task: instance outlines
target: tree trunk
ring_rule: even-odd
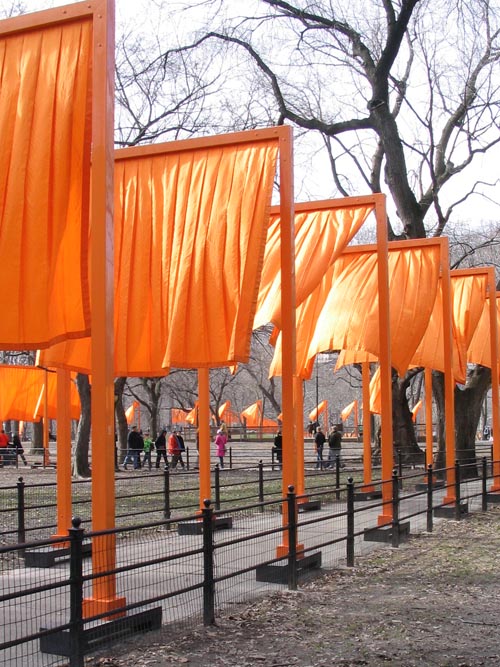
[[[412,414],[409,408],[406,392],[408,388],[411,377],[407,375],[403,378],[393,378],[392,387],[392,395],[393,405],[392,409],[393,419],[393,437],[395,450],[401,452],[403,463],[412,464],[422,463],[425,459],[425,454],[418,445],[416,437]]]
[[[455,410],[455,459],[462,464],[467,464],[462,473],[462,477],[468,478],[477,476],[475,441],[484,398],[491,384],[491,370],[482,366],[475,366],[467,381],[467,386],[463,389],[455,388],[454,396]],[[438,448],[437,467],[443,469],[446,465],[445,416],[444,393],[444,377],[442,373],[433,372],[433,392],[438,412]]]
[[[41,419],[37,422],[33,422],[33,436],[31,446],[29,453],[32,455],[43,453],[43,423]]]
[[[115,414],[117,425],[118,454],[117,459],[121,463],[126,455],[127,447],[128,428],[123,403],[123,393],[127,378],[125,377],[120,377],[115,379],[114,383],[115,405]]]
[[[75,451],[75,455],[73,463],[73,473],[75,476],[89,478],[91,474],[89,463],[89,449],[91,426],[91,389],[88,375],[77,373],[76,382],[80,398],[81,406],[81,415],[77,430]]]

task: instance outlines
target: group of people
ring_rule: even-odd
[[[328,437],[328,440],[321,427],[318,426],[314,441],[315,443],[316,459],[316,469],[334,468],[336,464],[336,459],[341,453],[342,436],[340,431],[336,425],[334,425]],[[324,462],[323,453],[326,442],[328,442],[328,458],[326,462]]]
[[[0,467],[3,467],[6,461],[8,449],[11,457],[15,457],[14,463],[16,461],[19,455],[25,466],[29,465],[24,455],[24,451],[21,440],[18,433],[11,433],[12,440],[11,442],[3,427],[0,431]]]
[[[167,441],[167,432],[164,428],[154,442],[150,436],[150,432],[146,431],[144,435],[134,424],[129,431],[127,442],[127,453],[123,462],[123,469],[127,470],[130,463],[135,470],[148,466],[150,471],[153,466],[152,459],[153,451],[156,450],[156,457],[155,468],[158,469],[163,459],[165,468],[170,467],[170,469],[175,470],[179,464],[184,471],[186,466],[183,460],[182,455],[185,450],[185,445],[183,437],[179,430],[173,430],[170,434]],[[170,456],[170,464],[168,459],[167,454]]]

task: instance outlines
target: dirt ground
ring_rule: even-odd
[[[500,508],[493,508],[485,514],[474,514],[459,522],[445,520],[436,527],[435,532],[412,537],[397,550],[387,546],[357,560],[356,567],[330,571],[302,585],[297,592],[284,591],[219,614],[216,627],[164,628],[157,632],[129,639],[86,660],[86,665],[105,667],[159,667],[184,664],[190,667],[237,667],[241,666],[280,667],[296,666],[305,667],[379,667],[391,664],[398,667],[500,667],[500,558]]]

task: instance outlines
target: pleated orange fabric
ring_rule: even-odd
[[[181,409],[172,408],[171,411],[171,421],[173,424],[176,423],[185,423],[188,412],[185,411]]]
[[[317,353],[332,350],[346,350],[366,352],[378,358],[379,350],[377,258],[375,246],[366,246],[343,253],[326,273],[321,284],[297,310],[297,374],[307,380],[310,376],[314,359]],[[439,275],[440,249],[436,243],[422,244],[413,247],[391,242],[389,250],[389,273],[391,345],[392,365],[403,375],[426,329],[436,295]],[[270,373],[275,376],[281,374],[281,337],[278,338]]]
[[[318,285],[321,281],[327,268],[333,263],[359,230],[375,205],[365,205],[340,208],[311,210],[295,213],[295,245],[296,263],[295,267],[296,289],[296,302],[299,306]],[[254,322],[254,329],[271,322],[280,327],[281,298],[280,223],[279,215],[272,215],[267,238],[264,264],[259,293],[257,310]]]
[[[57,413],[57,376],[53,373],[48,373],[47,377],[48,381],[47,408],[47,418],[56,420],[58,416]],[[70,418],[74,420],[79,420],[81,413],[81,403],[76,384],[73,375],[70,385]],[[44,416],[45,406],[45,394],[46,388],[44,383],[34,413],[35,420],[39,420]]]
[[[310,412],[308,416],[310,420],[317,420],[319,415],[323,413],[328,407],[328,401],[324,400],[323,400]]]
[[[342,421],[346,421],[353,411],[354,410],[356,410],[356,415],[357,413],[357,402],[358,401],[354,400],[343,409],[340,414]]]
[[[344,366],[361,363],[368,362],[377,362],[378,358],[374,355],[367,352],[362,351],[342,350],[338,356],[337,361],[335,367],[335,372]]]
[[[249,406],[239,414],[242,420],[245,419],[247,426],[251,427],[256,426],[260,426],[262,418],[262,401],[258,400],[253,404]]]
[[[370,381],[370,413],[377,414],[381,414],[381,388],[380,365],[375,371]]]
[[[34,349],[47,346],[57,341],[89,334],[90,322],[88,268],[90,148],[91,136],[91,75],[92,23],[88,18],[68,23],[0,36],[0,256],[2,260],[2,285],[0,307],[3,314],[0,341],[0,349]]]
[[[453,372],[455,380],[461,383],[465,383],[466,375],[467,351],[473,338],[474,332],[480,320],[486,299],[487,274],[475,274],[454,276],[451,271],[452,322],[453,338],[452,342],[453,350]],[[442,292],[440,283],[433,311],[427,329],[411,361],[411,365],[430,368],[444,372],[443,326],[442,313]]]
[[[278,147],[277,140],[263,140],[253,142],[176,151],[121,159],[118,150],[115,172],[115,376],[162,376],[169,367],[195,368],[220,366],[248,360],[252,327],[262,266]],[[62,366],[83,372],[90,370],[90,341],[76,341],[58,346],[42,357],[45,365]]]
[[[489,297],[487,297],[482,311],[481,316],[467,351],[467,361],[470,363],[479,364],[483,366],[491,368],[490,328]],[[497,292],[496,299],[498,330],[500,332],[500,296]],[[500,360],[498,363],[498,369],[500,373]]]
[[[43,415],[44,410],[45,370],[30,366],[0,365],[0,419],[8,420],[38,421]],[[57,390],[57,379],[55,373],[47,373],[48,387],[48,418],[57,419],[57,402],[56,398]],[[71,418],[78,419],[80,415],[80,401],[76,386],[72,382],[70,391],[71,411]]]

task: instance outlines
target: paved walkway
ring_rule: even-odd
[[[176,531],[159,529],[123,534],[117,539],[117,567],[122,570],[116,577],[118,594],[126,596],[127,604],[172,594],[180,588],[198,585],[203,581],[202,535],[178,535]],[[281,541],[281,533],[273,533],[281,524],[281,516],[276,510],[257,514],[234,512],[232,529],[215,531],[215,573],[220,582],[216,584],[217,607],[244,601],[273,590],[282,589],[282,585],[256,582],[255,566],[275,557],[276,548]],[[69,570],[68,563],[61,563],[50,569],[20,568],[6,571],[0,577],[0,584],[4,592],[20,592],[31,587],[55,586],[61,583],[62,587],[0,604],[0,622],[6,641],[37,631],[42,627],[64,624],[69,618],[69,590],[66,582]],[[322,550],[322,567],[331,568],[345,565],[346,516],[338,516],[346,510],[344,502],[334,500],[332,495],[332,501],[323,502],[320,510],[299,514],[299,541],[307,549]],[[202,591],[198,589],[160,601],[163,611],[163,623],[184,621],[195,616],[200,620],[202,613]],[[0,651],[0,666],[11,667],[25,664],[34,667],[65,664],[65,659],[39,653],[38,641]],[[364,541],[363,528],[376,526],[380,508],[376,501],[356,503],[355,531],[361,533],[355,540],[356,557],[376,548],[388,548],[381,543]],[[417,495],[402,491],[400,515],[402,519],[410,515],[411,533],[418,533],[426,530],[426,493]],[[467,483],[467,494],[480,492],[479,482]],[[470,502],[469,511],[480,509],[480,497]],[[84,561],[84,573],[91,574],[91,562]],[[435,491],[435,506],[445,492]],[[229,575],[239,570],[248,570],[234,578]],[[150,565],[135,568],[146,560]],[[325,544],[338,539],[338,544]],[[85,594],[90,595],[90,586]]]

